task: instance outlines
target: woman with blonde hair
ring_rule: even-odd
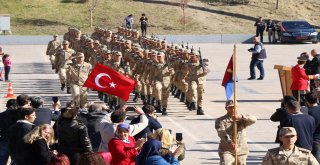
[[[35,165],[46,165],[48,164],[53,153],[50,151],[49,146],[53,144],[54,142],[54,137],[53,128],[48,124],[44,124],[34,128],[34,129],[24,136],[24,142],[26,143],[26,147],[25,154],[26,164]]]

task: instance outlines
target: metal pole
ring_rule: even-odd
[[[277,0],[276,7],[277,10],[279,7],[279,0]]]
[[[233,97],[234,103],[234,114],[232,115],[237,116],[237,112],[236,97],[236,90],[237,92],[236,83],[236,70],[237,72],[236,67],[236,45],[234,45],[233,60],[233,73],[234,89],[234,99]],[[234,152],[235,150],[235,164],[233,165],[238,165],[238,159],[237,146],[238,148],[237,139],[237,122],[235,119],[233,122],[234,129],[233,132]]]

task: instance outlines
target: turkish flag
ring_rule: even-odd
[[[87,87],[93,89],[113,95],[117,96],[121,98],[126,101],[129,99],[130,92],[132,91],[136,84],[136,81],[127,77],[111,68],[103,65],[101,64],[97,64],[88,77],[83,86],[83,87]]]

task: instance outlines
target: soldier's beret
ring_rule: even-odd
[[[226,109],[228,107],[233,107],[234,105],[234,101],[232,100],[228,100],[229,101],[226,101],[225,105]],[[236,103],[237,105],[237,100]]]
[[[61,43],[64,45],[69,45],[69,41],[65,40]]]
[[[84,58],[84,54],[80,52],[77,52],[75,56],[77,58]]]
[[[157,56],[165,56],[164,52],[161,51],[157,53]]]
[[[122,53],[119,51],[115,51],[115,53],[114,54],[118,56],[122,56]]]
[[[297,135],[297,133],[294,127],[282,127],[279,132],[279,136],[284,136]]]

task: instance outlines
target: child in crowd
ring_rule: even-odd
[[[12,62],[10,58],[10,55],[9,54],[5,54],[4,56],[3,54],[2,60],[4,65],[5,73],[5,80],[6,82],[10,81],[9,79],[9,75],[12,64]]]

